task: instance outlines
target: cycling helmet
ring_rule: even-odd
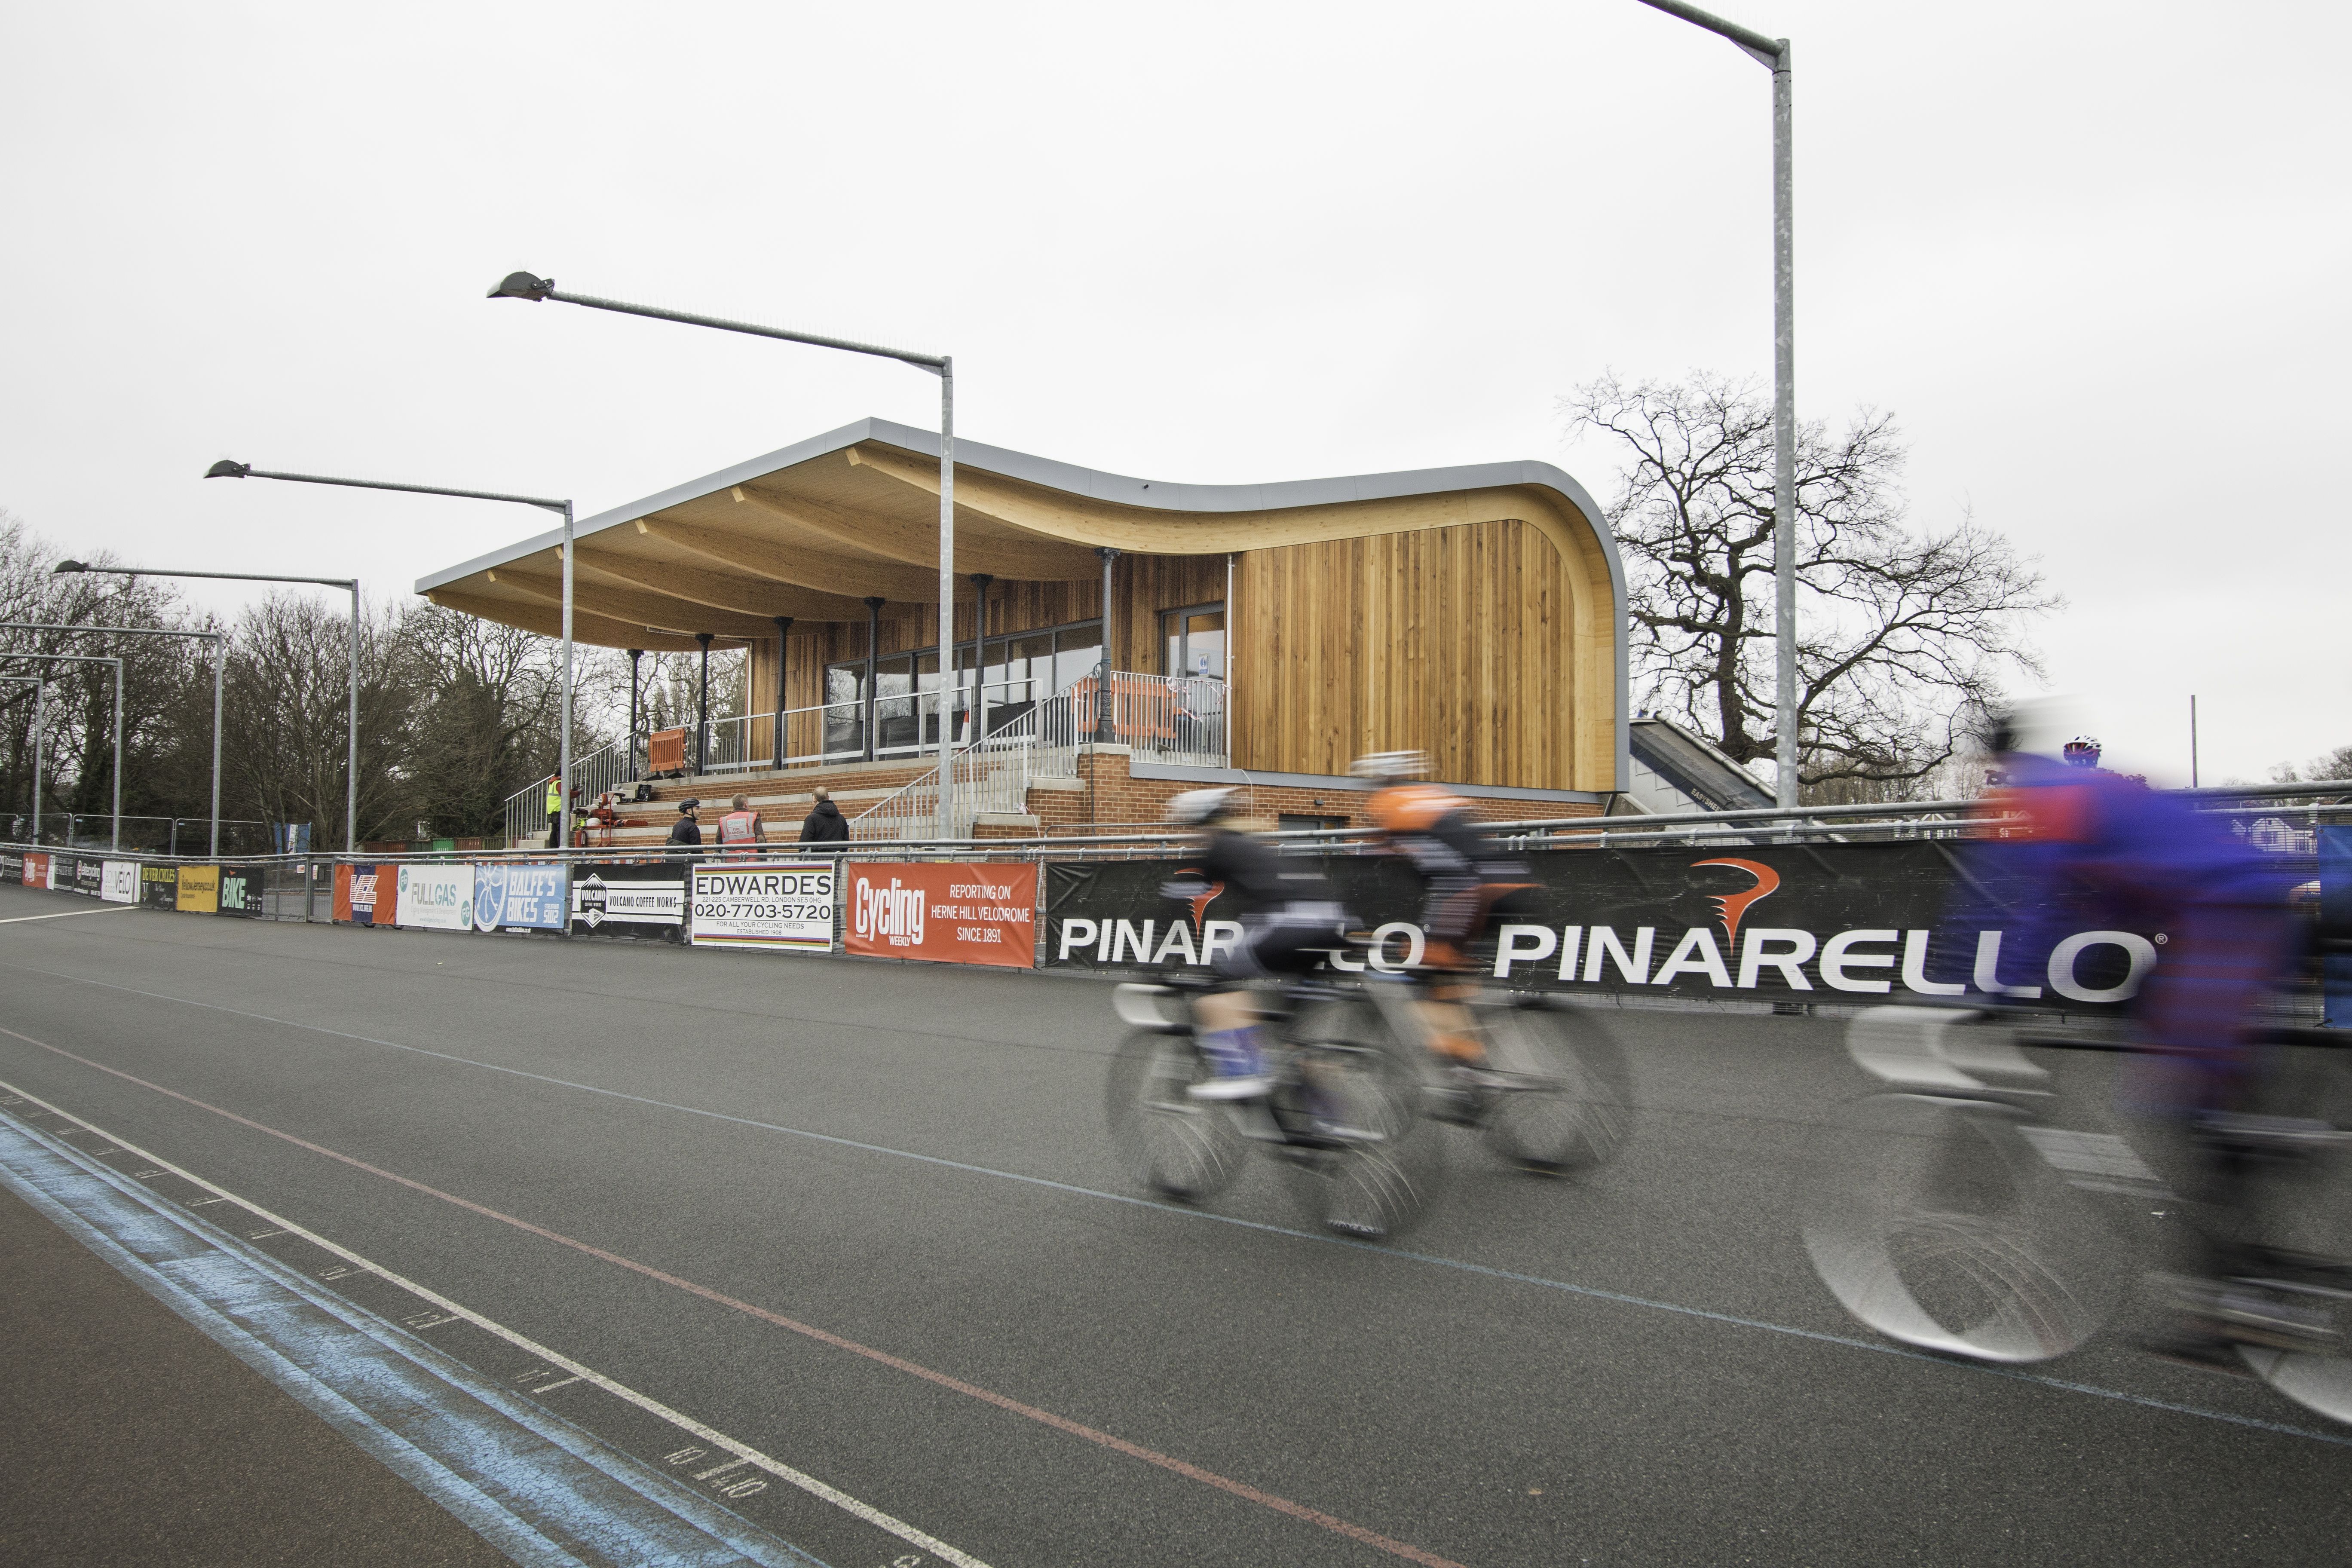
[[[2102,753],[2101,744],[2093,737],[2078,736],[2064,744],[2063,753],[2064,763],[2069,766],[2094,769],[2098,767]]]
[[[1172,797],[1167,804],[1166,813],[1168,820],[1180,826],[1191,827],[1205,826],[1230,814],[1233,808],[1234,789],[1229,788],[1208,788],[1181,793]]]
[[[1395,751],[1366,754],[1356,759],[1349,768],[1350,776],[1370,780],[1379,785],[1385,786],[1427,777],[1431,770],[1426,753],[1420,751]]]

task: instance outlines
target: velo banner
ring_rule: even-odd
[[[139,862],[125,860],[109,860],[101,862],[101,880],[100,895],[107,902],[131,904],[139,902]]]
[[[847,885],[843,914],[843,949],[850,953],[1025,968],[1034,968],[1037,868],[1031,864],[929,863],[853,863],[843,868]]]
[[[830,952],[839,870],[835,860],[822,861],[695,865],[691,876],[691,942],[694,945],[771,950]]]
[[[475,868],[469,864],[436,864],[398,865],[395,873],[394,921],[403,927],[465,931],[472,930],[475,898]]]
[[[474,864],[473,925],[478,930],[563,931],[568,920],[567,868],[561,862],[520,862],[489,861]]]

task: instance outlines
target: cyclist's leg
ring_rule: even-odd
[[[1199,1047],[1211,1063],[1214,1077],[1189,1091],[1197,1099],[1241,1099],[1265,1093],[1272,1085],[1265,1072],[1262,1032],[1249,994],[1249,982],[1268,973],[1257,950],[1265,936],[1265,922],[1245,919],[1241,940],[1214,962],[1218,987],[1199,998],[1194,1005]]]
[[[1475,1069],[1484,1067],[1487,1055],[1468,1004],[1477,991],[1469,974],[1466,943],[1481,926],[1489,900],[1487,888],[1476,879],[1449,878],[1433,880],[1422,911],[1424,938],[1422,994],[1415,1003],[1428,1030],[1433,1049],[1456,1066]]]

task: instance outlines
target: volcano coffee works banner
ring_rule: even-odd
[[[170,866],[142,865],[140,875],[141,891],[140,901],[146,906],[169,910],[177,909],[178,868]]]
[[[2155,933],[2102,929],[2090,920],[2064,934],[2031,974],[2001,956],[2006,933],[2030,924],[2024,893],[1975,872],[1976,905],[1992,912],[1959,930],[1948,926],[1964,846],[1915,843],[1542,851],[1524,858],[1535,886],[1517,896],[1497,928],[1490,975],[1523,988],[1752,999],[1897,1000],[1959,994],[1969,984],[2076,1008],[2126,1001],[2158,959]],[[1222,887],[1183,907],[1158,898],[1158,888],[1184,868],[1176,860],[1049,867],[1046,963],[1087,968],[1202,967],[1239,933],[1237,924],[1221,918]],[[1369,961],[1379,969],[1416,963],[1423,944],[1400,866],[1375,858],[1334,858],[1326,868],[1350,910],[1384,938]]]
[[[682,861],[649,860],[638,862],[601,863],[580,868],[572,886],[572,929],[575,932],[614,935],[666,935],[676,941],[685,919],[687,867]]]
[[[847,884],[843,914],[843,950],[851,953],[1025,968],[1034,967],[1036,866],[1031,864],[921,863],[852,863],[842,869]]]
[[[472,930],[475,898],[475,868],[469,864],[432,863],[398,865],[394,870],[396,923],[402,927],[465,931]]]
[[[137,903],[139,897],[139,862],[125,860],[108,860],[102,862],[100,895],[105,901],[127,904]]]
[[[824,952],[831,951],[839,870],[835,860],[741,864],[696,864],[691,874],[691,941],[694,945]]]
[[[568,920],[567,868],[561,862],[519,862],[489,861],[474,864],[473,924],[477,930],[563,931]]]

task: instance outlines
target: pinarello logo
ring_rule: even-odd
[[[1225,885],[1222,882],[1207,883],[1206,890],[1188,900],[1196,936],[1202,931],[1206,910],[1224,889]],[[1179,870],[1176,875],[1180,878],[1186,876],[1201,877],[1202,873],[1197,868],[1186,868]]]
[[[1704,860],[1692,863],[1693,868],[1706,867],[1732,868],[1748,873],[1753,878],[1753,885],[1742,890],[1709,896],[1725,928],[1727,944],[1736,950],[1738,929],[1748,909],[1777,889],[1780,882],[1780,875],[1769,867],[1749,860],[1731,858]]]

